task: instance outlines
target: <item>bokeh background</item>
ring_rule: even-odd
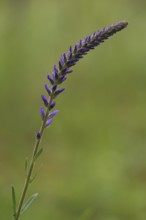
[[[82,0],[29,0],[25,1],[11,0],[0,0],[0,98],[1,102],[0,113],[0,214],[0,220],[12,219],[11,184],[15,185],[18,200],[24,181],[24,164],[26,156],[30,157],[35,140],[35,134],[41,123],[39,112],[39,107],[42,103],[40,97],[44,92],[44,84],[46,80],[46,74],[51,72],[54,64],[58,62],[60,55],[68,50],[68,47],[84,37],[101,28],[123,19],[129,21],[129,27],[115,35],[99,47],[92,51],[73,68],[74,72],[70,75],[64,85],[67,90],[57,99],[57,107],[60,111],[50,128],[46,131],[42,143],[44,151],[36,166],[39,171],[37,178],[31,185],[27,196],[29,197],[32,193],[39,192],[39,197],[27,212],[22,216],[22,220],[30,219],[43,220],[146,220],[146,64],[145,60],[146,54],[146,2],[142,0],[92,0],[88,1]]]

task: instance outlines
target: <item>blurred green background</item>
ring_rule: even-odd
[[[22,220],[30,219],[43,220],[146,220],[146,66],[145,62],[146,48],[145,40],[146,36],[146,2],[142,0],[92,0],[88,1],[82,0],[44,0],[40,1],[34,0],[21,1],[15,0],[0,0],[0,98],[1,102],[0,127],[0,170],[1,174],[0,183],[0,220],[12,219],[11,184],[15,185],[18,199],[21,192],[24,180],[24,163],[26,156],[30,157],[35,140],[35,134],[41,123],[39,112],[39,107],[42,103],[40,97],[44,92],[44,84],[46,80],[46,74],[51,72],[54,64],[58,62],[60,55],[67,51],[69,46],[75,44],[78,40],[105,26],[124,19],[130,22],[128,28],[115,35],[99,47],[92,51],[73,68],[74,72],[70,75],[64,85],[66,90],[57,100],[57,107],[60,111],[51,127],[46,131],[41,146],[45,149],[35,168],[40,170],[37,178],[30,187],[28,196],[36,192],[40,194],[38,198],[27,212],[22,216]]]

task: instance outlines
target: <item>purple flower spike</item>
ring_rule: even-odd
[[[54,94],[54,97],[58,96],[59,94],[65,90],[64,88],[60,88],[56,90]]]
[[[45,118],[45,114],[46,114],[44,109],[41,105],[40,110],[40,112],[43,120]]]
[[[53,119],[51,118],[47,120],[46,123],[46,127],[48,127],[53,121]]]
[[[59,110],[55,110],[49,114],[50,119],[51,118],[55,116],[57,113],[58,115]]]
[[[41,97],[46,107],[48,106],[48,101],[46,97],[47,96],[42,95]]]
[[[52,92],[50,88],[47,84],[45,84],[45,88],[49,95],[51,95]]]
[[[110,37],[116,33],[127,27],[128,23],[128,22],[124,21],[120,21],[120,22],[113,24],[95,32],[92,34],[77,42],[74,47],[70,46],[67,52],[60,56],[60,58],[58,64],[54,66],[52,73],[52,75],[47,75],[47,77],[51,85],[51,86],[45,84],[45,88],[47,91],[49,97],[47,98],[43,95],[42,94],[42,99],[44,103],[44,104],[47,108],[46,112],[43,107],[40,107],[40,111],[44,124],[46,124],[46,127],[50,125],[52,122],[52,117],[54,117],[58,112],[58,110],[52,111],[50,114],[50,111],[54,108],[55,104],[54,100],[58,95],[64,91],[64,88],[58,88],[60,84],[62,84],[67,78],[68,74],[72,72],[71,66],[72,67],[82,58],[90,51],[94,49],[94,48],[102,43]],[[37,138],[40,138],[39,133],[38,131]],[[47,120],[46,118],[48,116]]]
[[[50,75],[48,73],[47,77],[51,84],[53,85],[54,83],[54,81]]]

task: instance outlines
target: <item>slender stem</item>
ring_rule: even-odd
[[[31,178],[33,169],[35,164],[34,159],[35,156],[38,151],[40,144],[41,139],[45,128],[47,119],[48,117],[50,104],[52,103],[52,98],[50,98],[50,99],[46,113],[46,114],[41,127],[40,129],[40,133],[41,137],[38,139],[37,140],[33,150],[32,157],[30,163],[30,164],[27,175],[25,181],[22,193],[20,199],[17,210],[16,215],[14,215],[15,220],[18,220],[20,216],[21,211],[23,204],[27,191]]]

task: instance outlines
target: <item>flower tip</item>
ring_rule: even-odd
[[[128,21],[122,20],[121,23],[122,24],[126,27],[128,25]]]
[[[117,23],[119,23],[122,27],[123,25],[123,28],[127,27],[128,23],[128,21],[123,20]]]

